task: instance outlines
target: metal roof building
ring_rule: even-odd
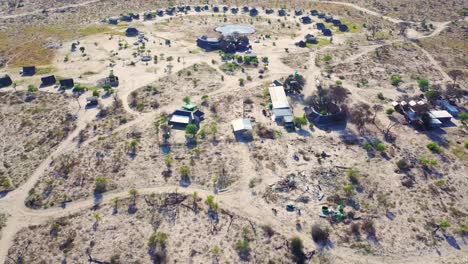
[[[252,125],[250,119],[241,118],[231,122],[233,129],[234,132],[238,132],[252,130]]]
[[[269,86],[269,91],[272,103],[273,109],[286,108],[290,108],[290,106],[285,93],[283,86],[271,86],[270,88]]]

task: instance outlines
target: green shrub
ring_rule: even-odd
[[[443,152],[443,149],[436,143],[430,143],[425,146],[430,150],[435,153],[439,153],[439,154]]]
[[[379,143],[376,145],[376,149],[379,151],[383,152],[387,149],[386,148],[385,144],[381,143]]]
[[[437,161],[435,160],[431,160],[424,157],[421,157],[419,160],[420,163],[424,168],[429,169],[434,167],[438,165]]]
[[[353,168],[352,168],[347,171],[347,175],[351,183],[356,184],[360,183],[359,182],[360,174],[358,170]]]
[[[371,143],[367,142],[363,144],[363,148],[367,151],[372,151],[373,149],[373,145]]]
[[[246,240],[238,240],[235,245],[235,247],[239,254],[246,255],[248,255],[249,254],[251,249],[250,248],[249,242]]]
[[[95,183],[95,192],[98,193],[102,193],[106,191],[107,187],[108,179],[103,177],[98,177],[100,178],[96,178]]]
[[[148,247],[152,249],[153,249],[158,245],[162,247],[163,249],[167,244],[168,236],[166,233],[160,232],[154,232],[150,237],[148,243]]]
[[[188,166],[183,166],[180,168],[180,172],[182,179],[187,179],[189,178],[190,170]]]
[[[387,108],[389,109],[385,109],[387,110],[385,111],[387,115],[391,115],[396,111],[392,108]]]
[[[353,195],[354,193],[355,187],[352,185],[347,185],[343,187],[343,191],[349,196]]]
[[[444,230],[450,227],[451,226],[449,222],[446,220],[444,220],[439,223],[440,228],[444,229]]]
[[[399,86],[399,84],[403,82],[402,78],[401,76],[397,74],[398,75],[392,75],[391,78],[391,84],[394,86]]]
[[[385,100],[385,98],[383,94],[384,93],[379,92],[377,95],[377,98],[380,100]]]

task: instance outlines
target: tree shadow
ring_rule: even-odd
[[[444,233],[443,235],[445,239],[448,243],[449,245],[458,250],[461,250],[461,248],[457,241],[456,241],[455,237]]]

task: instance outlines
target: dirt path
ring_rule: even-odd
[[[97,203],[104,204],[117,197],[128,197],[128,191],[114,192],[105,193],[98,201],[94,199],[81,200],[70,203],[64,208],[53,208],[45,210],[33,210],[25,206],[24,202],[28,195],[29,190],[35,185],[49,165],[53,158],[67,151],[74,149],[77,145],[72,141],[78,134],[94,117],[96,112],[83,109],[78,112],[78,122],[77,127],[58,147],[55,151],[46,158],[23,185],[8,194],[0,200],[0,209],[10,215],[7,222],[7,226],[2,230],[2,236],[0,242],[0,263],[4,262],[15,235],[20,229],[31,225],[43,223],[49,219],[68,215],[75,212],[89,208]],[[253,202],[256,198],[251,193],[248,185],[250,178],[245,173],[231,190],[217,194],[217,198],[223,207],[249,217],[260,223],[265,222],[265,215],[271,215],[270,208],[266,207],[255,206]],[[136,124],[144,122],[152,122],[157,115],[164,111],[169,112],[178,108],[179,104],[175,103],[161,108],[151,113],[139,113],[129,107],[128,98],[131,92],[150,83],[133,85],[126,81],[122,81],[123,89],[119,90],[118,96],[123,102],[126,111],[137,118],[115,129],[113,133],[126,129]],[[213,194],[213,192],[196,186],[191,186],[187,188],[182,188],[178,186],[154,186],[137,190],[141,194],[175,192],[190,194],[196,191],[203,197]],[[275,230],[288,236],[297,235],[301,236],[307,248],[314,248],[312,241],[305,233],[298,233],[288,228],[274,217],[270,224]],[[229,91],[247,89],[258,85],[258,83],[249,83],[244,87],[238,87],[236,78],[228,76],[226,81],[230,84],[207,95],[212,96]],[[273,54],[270,71],[274,74],[291,73],[295,70],[281,63],[280,57]],[[325,1],[324,3],[346,5],[374,16],[378,16],[394,23],[399,23],[403,21],[385,16],[354,4],[332,1]],[[308,78],[315,78],[320,74],[320,69],[313,65],[314,60],[311,60],[307,72]],[[77,4],[48,9],[49,12],[96,3],[102,0],[95,0]],[[347,62],[352,61],[382,45],[367,46],[362,52],[346,59]],[[418,38],[434,36],[443,31],[450,22],[436,24],[436,30],[427,36],[417,36]],[[437,62],[428,52],[422,49],[429,59],[444,76],[447,80],[451,80]],[[192,64],[207,61],[207,56],[195,56],[187,60]],[[5,19],[19,17],[38,13],[43,10],[36,11],[1,17]],[[173,67],[173,73],[181,69],[186,65],[179,64]],[[253,163],[249,161],[247,171],[254,171]],[[158,79],[164,76],[165,72],[158,72],[154,79]],[[94,141],[99,137],[95,137],[87,140],[82,144],[88,144]],[[83,106],[85,98],[80,98],[80,102]],[[248,150],[241,155],[248,157]],[[279,45],[278,50],[282,49],[284,45]],[[291,43],[291,39],[284,43]],[[309,83],[315,81],[309,79]]]

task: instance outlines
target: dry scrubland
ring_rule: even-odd
[[[67,262],[83,263],[87,260],[102,261],[106,263],[171,263],[180,262],[207,263],[211,262],[222,263],[229,262],[240,257],[250,261],[286,263],[292,258],[288,246],[288,239],[274,231],[271,227],[250,220],[227,209],[221,208],[214,211],[200,198],[173,193],[164,195],[148,195],[116,201],[111,205],[102,206],[91,212],[87,210],[68,217],[57,219],[40,226],[33,226],[20,232],[16,239],[15,246],[8,251],[10,259],[5,262],[9,264],[18,261],[38,263],[42,261],[62,262],[65,258]],[[238,254],[235,245],[237,241],[248,241],[249,254]],[[149,244],[151,234],[159,234],[153,250]]]
[[[360,6],[365,7],[387,16],[398,18],[404,20],[415,21],[419,22],[424,20],[439,21],[444,21],[461,18],[466,14],[467,10],[466,2],[462,0],[456,0],[444,1],[432,0],[426,1],[422,4],[421,2],[409,0],[340,0],[340,2],[353,3],[357,4]]]
[[[461,70],[465,73],[457,79],[462,83],[464,87],[468,87],[468,82],[467,77],[468,75],[466,67],[468,58],[468,45],[466,39],[466,33],[468,26],[468,22],[464,21],[456,21],[458,22],[453,22],[439,35],[434,37],[423,39],[420,41],[419,45],[429,52],[440,64],[446,72],[453,70]]]
[[[67,262],[72,263],[165,263],[217,263],[238,261],[266,263],[293,263],[291,237],[298,235],[305,242],[304,252],[312,263],[467,263],[466,238],[468,219],[466,163],[468,158],[466,125],[453,118],[454,126],[432,131],[415,129],[406,122],[401,114],[386,112],[393,100],[421,96],[418,80],[428,79],[428,88],[444,92],[451,80],[441,72],[436,62],[446,71],[465,68],[464,22],[452,22],[439,35],[410,42],[401,37],[397,25],[346,6],[302,1],[238,1],[239,6],[287,5],[315,9],[338,16],[351,26],[351,33],[335,34],[332,43],[306,48],[295,47],[293,43],[316,30],[298,23],[297,17],[277,18],[215,15],[205,12],[201,16],[175,17],[163,21],[134,23],[151,39],[145,47],[160,59],[158,63],[140,63],[130,40],[123,37],[122,32],[127,25],[105,26],[88,23],[127,11],[157,10],[161,1],[100,1],[90,4],[44,14],[8,19],[5,27],[24,22],[23,34],[7,28],[0,36],[0,55],[10,68],[24,63],[51,64],[49,68],[76,78],[89,68],[97,72],[79,80],[92,83],[109,74],[109,62],[122,82],[113,95],[101,96],[101,104],[94,109],[79,109],[80,131],[52,160],[20,201],[14,201],[14,221],[22,222],[8,253],[7,263]],[[52,87],[46,92],[32,93],[9,91],[0,93],[2,160],[0,175],[2,183],[12,183],[8,189],[19,187],[77,125],[71,115],[78,110],[75,99],[55,92]],[[284,79],[296,69],[307,79],[302,95],[289,96],[296,116],[301,116],[312,95],[317,95],[316,78],[325,86],[341,86],[345,94],[342,105],[349,115],[348,123],[322,129],[309,125],[289,132],[272,122],[267,88],[273,79]],[[195,46],[194,39],[203,34],[213,34],[213,27],[229,23],[251,25],[258,30],[251,40],[260,61],[258,66],[224,64],[217,53],[204,53]],[[182,130],[172,130],[169,138],[163,137],[168,130],[163,121],[170,112],[182,106],[187,96],[206,114],[195,140],[188,140]],[[400,8],[389,10],[378,2],[356,1],[365,6],[400,18],[422,20],[421,13],[402,1],[391,1]],[[241,117],[251,118],[253,125],[252,139],[239,142],[234,138],[230,122]],[[345,219],[341,221],[319,217],[323,205],[333,208],[344,204]],[[458,10],[460,3],[452,0],[434,19],[447,21]],[[23,10],[8,11],[3,6],[0,11],[15,14],[50,5],[48,1],[29,1]],[[70,55],[69,46],[78,39],[87,51]],[[44,223],[24,228],[24,217],[38,217]],[[171,189],[167,194],[145,195],[130,191],[130,198],[123,198],[130,190],[161,192]],[[35,76],[18,83],[19,90],[39,81]],[[318,240],[312,228],[316,223],[326,232]],[[220,203],[204,203],[212,191]],[[457,97],[458,107],[466,112],[467,102]],[[291,202],[301,211],[289,212],[284,207]],[[68,25],[78,22],[83,26],[70,32]],[[392,76],[400,76],[403,82],[392,85]],[[366,115],[362,127],[356,123],[360,114]],[[131,47],[118,49],[119,38]],[[426,146],[436,142],[440,147],[431,151]],[[462,76],[457,82],[465,89],[466,79]],[[200,198],[185,195],[199,190]],[[161,43],[168,38],[173,42],[170,47]],[[97,204],[91,208],[84,206],[92,200]],[[61,58],[68,55],[72,58],[67,63]],[[172,193],[178,187],[184,195]],[[69,1],[59,5],[80,3]],[[374,35],[368,27],[375,26]],[[16,226],[10,222],[6,229]],[[111,201],[108,197],[122,197]],[[109,39],[109,34],[119,35]]]
[[[72,98],[58,94],[42,92],[33,95],[23,92],[13,92],[9,93],[3,92],[0,95],[0,120],[2,127],[0,132],[1,144],[1,152],[0,181],[2,184],[0,191],[10,190],[14,189],[24,183],[38,165],[62,142],[75,127],[74,115],[76,110]]]

